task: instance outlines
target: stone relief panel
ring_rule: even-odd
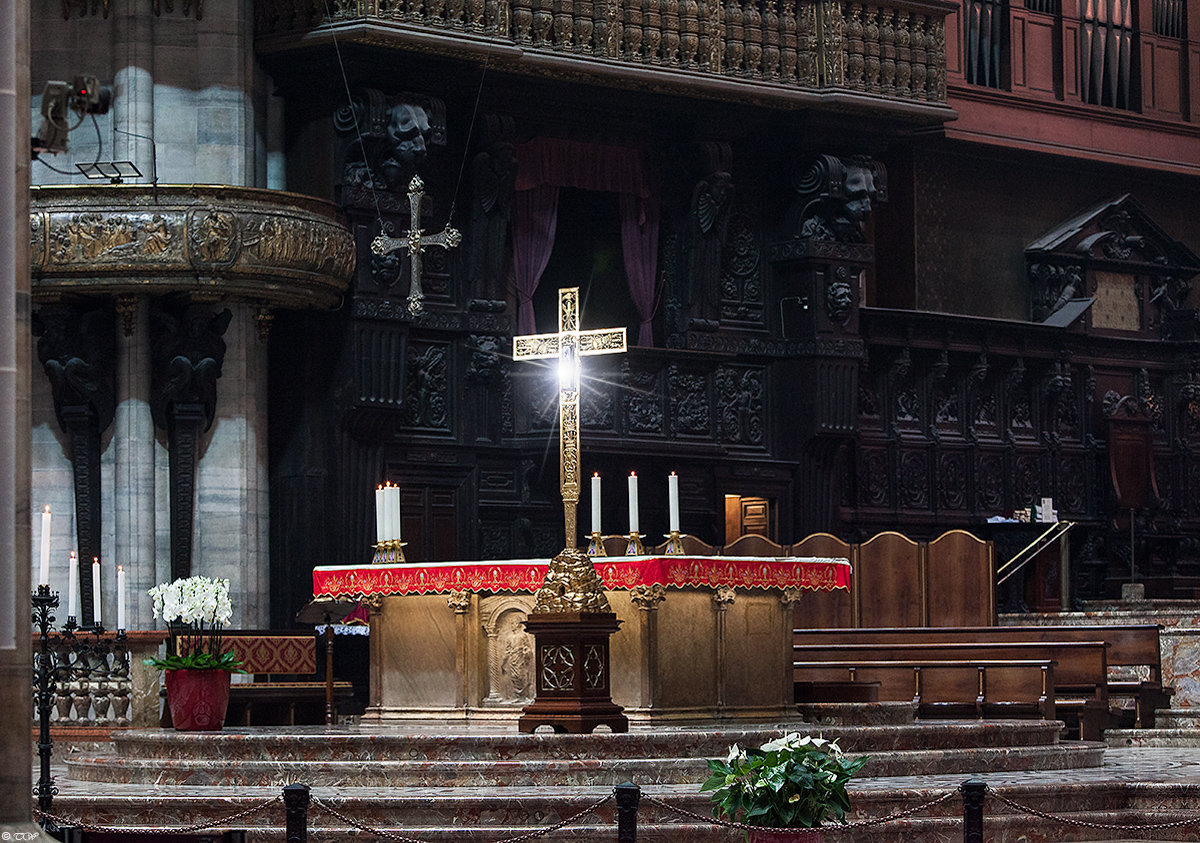
[[[487,646],[488,687],[483,706],[527,705],[534,697],[535,640],[524,628],[523,623],[534,605],[532,595],[496,595],[482,598],[480,609],[482,624]]]

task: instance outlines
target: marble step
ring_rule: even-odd
[[[709,775],[705,758],[612,758],[602,755],[588,759],[462,760],[399,760],[371,759],[336,761],[229,759],[133,758],[113,755],[75,756],[67,759],[68,774],[76,781],[166,785],[218,786],[281,786],[295,781],[314,786],[386,787],[437,786],[464,788],[527,786],[611,786],[627,780],[647,784],[700,783]],[[862,775],[879,776],[951,774],[994,771],[1073,769],[1101,766],[1105,747],[1097,742],[1032,746],[893,751],[869,756]]]
[[[1179,728],[1131,729],[1111,729],[1104,732],[1105,745],[1112,747],[1200,747],[1200,728],[1192,727]]]
[[[488,843],[558,824],[594,805],[608,794],[603,788],[513,789],[509,792],[468,796],[452,789],[428,788],[398,790],[313,788],[313,796],[359,825],[432,843]],[[1193,795],[1187,786],[1128,783],[1098,785],[1009,787],[998,790],[1017,803],[1060,817],[1087,823],[1124,826],[1128,829],[1080,827],[1018,811],[989,796],[985,809],[985,839],[992,843],[1018,843],[1022,840],[1111,841],[1135,836],[1134,827],[1149,822],[1149,811],[1155,823],[1196,818]],[[55,802],[55,815],[84,817],[97,826],[178,828],[230,815],[279,795],[278,788],[250,788],[213,796],[192,795],[165,803],[158,795],[125,793],[58,797]],[[644,841],[714,843],[744,839],[739,831],[710,825],[650,803],[650,796],[705,817],[711,815],[706,795],[674,788],[645,788],[639,813],[638,838]],[[962,838],[962,800],[957,795],[905,818],[857,829],[828,828],[824,837],[830,842],[870,839],[874,843],[940,843]],[[881,789],[877,786],[865,791],[851,788],[852,822],[886,817],[898,811],[921,806],[956,786],[933,790],[911,788]],[[614,839],[616,822],[614,802],[610,798],[581,821],[539,838],[550,841]],[[315,803],[310,807],[308,840],[318,843],[361,838],[366,834]],[[264,810],[242,817],[230,827],[248,829],[250,843],[283,841],[283,806],[277,801]],[[1196,826],[1136,834],[1139,840],[1195,840]]]
[[[1160,709],[1155,712],[1156,728],[1176,729],[1195,728],[1200,728],[1200,708],[1176,708],[1172,709]]]
[[[793,724],[757,727],[672,729],[628,733],[580,735],[522,734],[513,729],[486,733],[458,734],[442,730],[403,732],[359,732],[343,727],[295,727],[228,729],[213,733],[187,733],[156,729],[128,729],[112,733],[115,754],[124,758],[240,761],[264,758],[281,761],[368,761],[376,759],[435,761],[529,761],[586,759],[687,758],[725,757],[731,745],[757,746],[791,730],[837,739],[844,751],[867,753],[995,747],[1002,748],[1057,745],[1062,725],[1057,721],[929,721],[891,726],[843,726]]]

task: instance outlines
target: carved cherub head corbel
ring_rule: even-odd
[[[799,237],[859,244],[866,241],[866,223],[876,203],[886,201],[886,170],[882,164],[864,156],[844,158],[821,154],[811,160],[795,184],[804,204],[799,215]]]

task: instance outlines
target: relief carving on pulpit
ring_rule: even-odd
[[[488,688],[483,705],[525,705],[534,699],[534,637],[524,630],[524,621],[534,605],[530,596],[496,595],[483,598],[480,609],[487,650]]]

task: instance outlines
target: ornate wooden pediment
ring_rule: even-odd
[[[1190,249],[1167,234],[1128,193],[1089,208],[1045,234],[1025,250],[1031,294],[1031,316],[1034,321],[1068,325],[1085,312],[1084,328],[1090,332],[1144,333],[1148,338],[1189,339],[1195,334],[1196,310],[1188,305],[1192,279],[1200,270],[1200,259]]]

